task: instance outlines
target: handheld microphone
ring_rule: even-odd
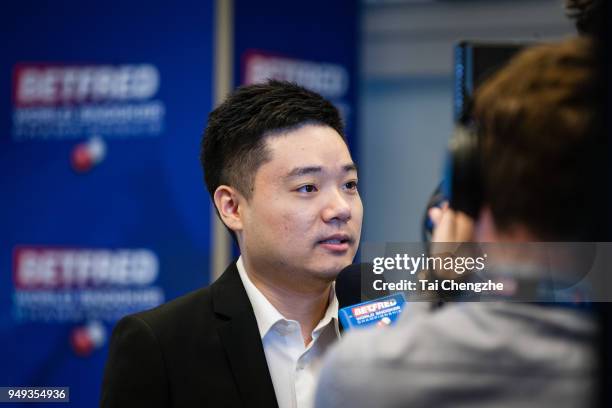
[[[339,304],[339,308],[341,308],[362,302],[361,291],[361,269],[365,264],[351,264],[340,271],[336,279],[335,288],[336,294]]]
[[[372,277],[373,263],[357,263],[349,265],[340,271],[336,279],[335,288],[337,298],[339,302],[339,307],[341,308],[389,295],[388,291],[377,291],[372,288],[371,282],[361,282],[371,275]],[[376,279],[384,280],[384,276],[380,276]]]
[[[392,324],[400,314],[405,303],[405,297],[401,294],[389,295],[388,291],[377,291],[373,289],[372,285],[362,284],[362,278],[371,276],[372,263],[361,263],[348,265],[340,272],[336,280],[335,289],[339,304],[339,319],[344,331],[356,327],[363,327],[377,324],[382,325]],[[385,279],[380,276],[376,279]]]

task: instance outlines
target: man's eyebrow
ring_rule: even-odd
[[[310,174],[321,173],[324,169],[320,166],[307,166],[305,167],[295,167],[288,173],[284,177],[284,179],[288,179],[302,176]],[[342,170],[345,172],[357,171],[357,165],[354,163],[349,163],[342,166]]]
[[[302,176],[309,174],[318,173],[322,172],[322,167],[320,166],[308,166],[306,167],[296,167],[294,168],[288,173],[284,176],[285,179],[297,177]]]
[[[346,172],[350,172],[353,171],[358,172],[358,167],[356,163],[351,163],[343,166],[343,170]]]

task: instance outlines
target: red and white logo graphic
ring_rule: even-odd
[[[70,343],[76,355],[83,357],[89,356],[94,350],[101,348],[105,344],[107,336],[106,329],[102,323],[98,321],[90,321],[87,325],[73,329],[70,336]]]
[[[71,165],[74,170],[79,173],[83,173],[91,170],[96,165],[103,161],[106,155],[106,145],[103,139],[99,137],[92,137],[87,141],[76,145],[71,154]]]

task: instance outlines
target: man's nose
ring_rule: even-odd
[[[335,220],[346,222],[351,218],[351,207],[347,198],[342,191],[335,190],[329,193],[322,214],[323,220],[326,222],[331,222]]]

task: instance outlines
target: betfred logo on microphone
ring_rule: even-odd
[[[353,316],[358,317],[393,307],[397,305],[397,299],[391,299],[388,301],[382,301],[369,304],[362,306],[354,307],[352,310]]]
[[[350,306],[345,307],[339,310],[339,319],[344,329],[349,329],[374,325],[379,326],[388,326],[394,323],[402,312],[404,306],[406,302],[405,298],[402,293],[397,293],[392,295]]]

